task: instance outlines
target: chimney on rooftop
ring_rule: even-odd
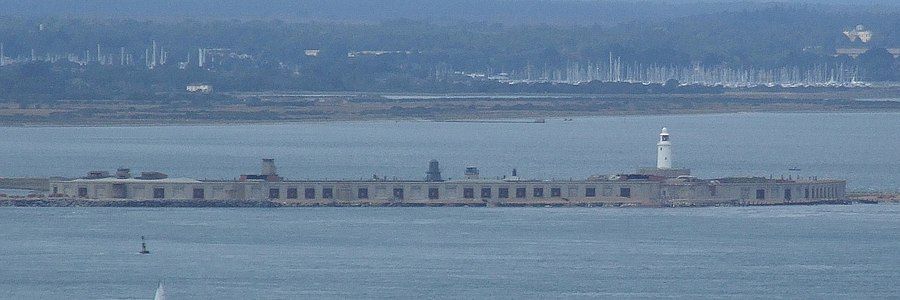
[[[127,179],[131,178],[130,169],[126,168],[119,168],[118,170],[117,168],[116,177],[119,179]]]
[[[436,160],[431,160],[429,163],[429,168],[427,172],[426,173],[426,178],[425,180],[429,182],[436,182],[443,181],[441,174],[441,172],[439,166],[439,162]]]
[[[268,176],[277,176],[277,171],[275,166],[274,159],[268,158],[262,160],[261,171],[261,175]]]

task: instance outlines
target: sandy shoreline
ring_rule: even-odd
[[[729,92],[722,94],[606,94],[587,95],[567,94],[444,94],[346,93],[327,94],[319,93],[265,92],[253,93],[222,93],[224,99],[197,103],[184,100],[146,101],[86,99],[23,104],[12,101],[0,105],[0,127],[108,127],[131,126],[215,126],[264,124],[391,121],[421,121],[426,122],[464,120],[558,119],[580,117],[680,115],[770,112],[775,113],[812,113],[835,112],[863,113],[880,112],[900,112],[900,101],[871,101],[871,99],[892,99],[900,97],[900,89],[858,89],[860,90],[808,93],[762,92]]]

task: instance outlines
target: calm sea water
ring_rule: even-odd
[[[278,124],[272,125],[120,127],[0,127],[0,176],[80,176],[90,170],[130,167],[136,172],[149,170],[160,171],[175,177],[234,178],[243,173],[259,173],[259,159],[266,157],[275,158],[281,174],[289,178],[371,178],[373,174],[411,179],[423,177],[429,159],[439,159],[446,177],[460,177],[466,165],[478,165],[485,176],[501,176],[518,167],[519,175],[530,178],[585,178],[590,175],[629,172],[644,166],[655,166],[655,144],[661,127],[667,126],[673,136],[676,166],[690,168],[700,177],[747,176],[816,176],[848,179],[850,190],[900,190],[900,113],[748,113],[738,114],[577,118],[569,123],[554,118],[543,124],[495,124],[394,121]]]
[[[151,299],[160,280],[172,299],[425,298],[510,298],[658,297],[701,298],[713,297],[808,298],[897,298],[900,290],[900,205],[856,205],[846,206],[751,207],[679,209],[520,208],[363,208],[233,209],[0,208],[0,299]],[[152,255],[138,255],[140,235],[146,235]]]
[[[31,190],[19,189],[0,189],[0,194],[2,194],[10,196],[25,196],[29,194],[35,192]]]
[[[685,297],[897,298],[900,291],[900,205],[855,205],[837,206],[670,209],[511,208],[364,208],[244,209],[0,208],[0,299],[151,299],[160,280],[174,299],[431,298]],[[788,176],[788,168],[802,168],[794,175],[847,178],[852,189],[898,189],[900,114],[751,114],[579,118],[571,122],[552,120],[545,124],[491,124],[412,122],[372,122],[218,126],[0,128],[0,176],[77,176],[89,170],[131,166],[135,171],[158,170],[174,176],[225,178],[258,171],[260,157],[275,157],[282,174],[290,178],[357,178],[375,175],[421,178],[429,159],[440,159],[446,176],[458,177],[466,165],[480,165],[483,175],[500,176],[515,167],[526,177],[582,178],[592,174],[624,172],[655,163],[655,143],[660,126],[669,126],[676,149],[676,165],[692,168],[697,176],[710,177],[735,175]],[[152,255],[138,255],[141,234],[147,236]]]

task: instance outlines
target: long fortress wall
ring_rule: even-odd
[[[779,203],[798,203],[846,199],[845,181],[835,180],[821,180],[799,181],[759,179],[752,183],[726,183],[711,181],[697,182],[624,180],[620,181],[530,181],[466,180],[435,182],[413,181],[293,181],[271,182],[152,180],[83,180],[52,182],[51,188],[53,196],[89,199],[127,199],[140,200],[161,199],[184,200],[243,200],[248,201],[271,200],[302,202],[345,201],[438,202],[447,201],[528,202],[580,201],[595,202],[655,204],[662,205],[693,202],[750,203],[756,202]]]
[[[82,199],[161,200],[273,201],[298,204],[333,203],[408,203],[435,204],[449,203],[528,204],[583,203],[653,205],[661,206],[728,203],[733,204],[753,204],[808,203],[846,200],[846,180],[780,179],[756,177],[734,177],[715,179],[699,179],[690,175],[690,170],[672,168],[673,160],[672,142],[667,130],[663,127],[658,144],[657,167],[640,169],[636,174],[622,174],[592,177],[582,180],[531,180],[519,178],[514,170],[512,176],[493,179],[481,178],[477,167],[467,167],[463,179],[442,180],[438,161],[431,161],[424,180],[390,180],[375,178],[368,180],[318,180],[298,181],[286,180],[278,175],[273,159],[263,159],[261,174],[241,175],[240,179],[227,181],[201,180],[186,178],[170,178],[159,172],[146,172],[133,179],[129,169],[121,169],[113,176],[103,171],[92,171],[83,179],[50,181],[50,197]]]

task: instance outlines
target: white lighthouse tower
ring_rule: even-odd
[[[659,135],[660,137],[659,141],[657,144],[658,150],[657,165],[657,169],[661,169],[666,170],[672,169],[672,146],[667,128],[664,127]]]

